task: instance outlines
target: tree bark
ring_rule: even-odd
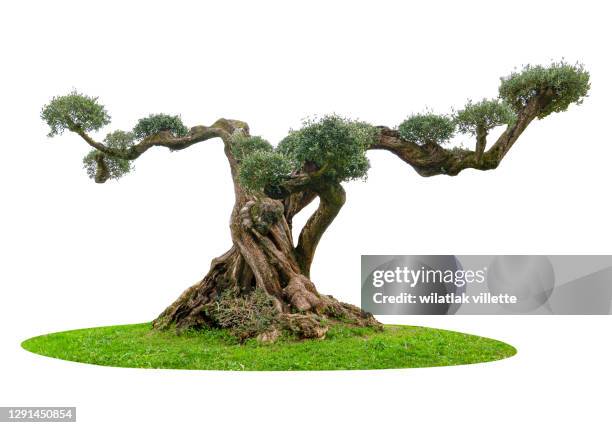
[[[271,310],[265,313],[269,318],[264,331],[252,329],[247,332],[242,331],[242,339],[256,334],[264,338],[275,338],[282,329],[290,330],[304,338],[319,338],[324,336],[330,323],[339,322],[362,326],[380,326],[372,316],[355,306],[340,302],[330,296],[320,294],[309,278],[309,271],[317,244],[323,233],[337,214],[344,202],[344,191],[339,184],[318,189],[314,193],[309,190],[291,195],[283,200],[276,200],[263,195],[254,195],[247,192],[241,186],[237,178],[238,162],[232,154],[230,144],[226,144],[225,153],[230,165],[234,185],[235,201],[230,220],[230,228],[233,245],[227,252],[213,260],[209,271],[204,278],[183,292],[178,299],[165,309],[153,323],[155,328],[162,329],[174,327],[180,330],[207,326],[224,327],[228,317],[216,312],[229,301],[234,302],[234,309],[228,306],[232,319],[242,319],[243,314],[231,312],[235,309],[256,312],[262,309],[248,305],[253,300],[249,296],[258,291],[264,294]],[[291,225],[293,216],[318,195],[320,199],[320,206],[304,227],[297,247],[293,244]]]

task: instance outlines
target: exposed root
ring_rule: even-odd
[[[193,301],[195,297],[201,289],[202,283],[198,282],[183,292],[178,299],[165,309],[153,322],[153,327],[162,330],[169,328],[172,324],[177,324],[181,318],[180,314],[185,313],[189,303]]]
[[[267,343],[276,341],[284,330],[302,339],[324,338],[331,325],[338,324],[357,326],[382,328],[381,324],[370,314],[353,305],[340,302],[331,296],[319,295],[310,281],[303,278],[299,281],[295,281],[286,287],[288,297],[294,310],[287,312],[279,311],[273,297],[267,294],[264,289],[258,288],[248,294],[240,294],[237,289],[231,289],[202,304],[193,304],[202,293],[202,283],[198,283],[187,290],[167,309],[154,322],[154,327],[160,329],[175,327],[179,332],[187,328],[224,328],[241,342],[247,339],[256,337],[258,341]]]
[[[336,321],[352,325],[358,326],[382,328],[382,324],[376,320],[372,314],[364,311],[360,308],[354,305],[338,301],[331,295],[324,296],[325,308],[324,315]]]
[[[234,246],[229,251],[212,261],[210,271],[203,279],[186,290],[153,321],[153,327],[159,329],[174,327],[180,330],[188,328],[205,326],[210,324],[203,311],[204,307],[219,296],[223,291],[237,287],[239,280],[242,284],[250,282],[251,277],[240,254]]]
[[[307,339],[314,338],[323,339],[332,324],[342,324],[350,326],[371,327],[382,329],[382,325],[369,313],[363,311],[358,307],[346,303],[340,302],[331,296],[322,296],[318,297],[320,313],[310,312],[281,314],[279,318],[281,327],[297,335],[298,337]]]
[[[315,314],[283,314],[280,319],[281,326],[302,338],[324,338],[329,328],[329,326],[324,323],[324,319]]]
[[[323,302],[320,297],[313,283],[309,279],[302,275],[293,276],[283,291],[286,298],[297,311],[302,312],[313,310],[316,312],[323,306]]]

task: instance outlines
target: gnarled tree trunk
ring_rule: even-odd
[[[274,340],[282,329],[287,329],[305,338],[319,338],[324,336],[331,322],[340,322],[362,326],[380,326],[372,316],[355,306],[339,302],[331,296],[320,294],[309,278],[309,272],[316,247],[323,233],[336,216],[344,202],[344,191],[339,184],[327,185],[294,193],[282,200],[273,199],[263,195],[253,195],[244,190],[237,179],[238,161],[233,157],[230,145],[226,145],[225,153],[229,161],[234,184],[235,202],[231,215],[230,226],[233,245],[229,251],[213,260],[209,271],[203,279],[183,292],[178,299],[165,309],[153,323],[155,328],[162,329],[173,327],[180,329],[208,326],[230,327],[243,339],[257,335],[265,340]],[[297,247],[293,243],[291,226],[293,217],[317,196],[320,200],[320,205],[302,230]]]

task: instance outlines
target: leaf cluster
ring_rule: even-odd
[[[179,115],[156,114],[152,114],[147,117],[139,120],[133,130],[134,135],[138,139],[142,139],[160,132],[165,131],[171,132],[174,136],[179,137],[186,136],[189,130],[183,123]]]
[[[299,168],[305,167],[323,170],[326,179],[337,182],[361,178],[365,177],[369,168],[369,164],[366,154],[367,148],[374,144],[379,131],[376,128],[363,122],[346,119],[336,115],[330,115],[319,118],[305,120],[301,129],[292,131],[279,144],[278,151],[294,161]]]
[[[267,188],[278,188],[284,179],[290,175],[293,169],[293,164],[287,156],[279,152],[267,150],[256,150],[243,158],[240,164],[238,176],[240,182],[242,186],[251,191],[263,191]]]
[[[241,133],[232,136],[232,141],[231,150],[234,157],[239,161],[241,161],[248,156],[257,151],[272,152],[274,149],[272,145],[265,139],[259,136],[247,136]]]
[[[98,102],[98,98],[81,94],[76,91],[73,91],[67,95],[54,97],[48,104],[44,106],[41,112],[41,118],[47,123],[50,128],[49,137],[61,134],[66,130],[75,131],[82,130],[87,132],[92,131],[96,131],[110,122],[110,116],[103,105]]]
[[[486,132],[495,127],[514,122],[516,115],[506,103],[498,100],[491,100],[485,99],[479,102],[474,103],[470,100],[463,109],[455,113],[454,118],[455,123],[459,132],[475,135],[481,131]]]
[[[402,138],[416,143],[421,145],[431,143],[442,144],[446,142],[453,136],[455,129],[455,124],[451,117],[440,115],[429,112],[427,113],[413,114],[399,125],[398,130]]]
[[[590,75],[581,64],[569,64],[561,60],[548,66],[535,65],[537,66],[527,65],[521,70],[512,73],[508,76],[502,78],[499,90],[500,97],[510,105],[517,112],[523,108],[534,98],[543,95],[549,97],[537,117],[543,118],[554,112],[561,112],[566,110],[571,103],[581,104],[590,89]]]

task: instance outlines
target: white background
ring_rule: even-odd
[[[609,133],[612,63],[607,42],[612,38],[604,2],[344,2],[64,2],[9,2],[0,7],[2,150],[0,156],[1,215],[0,304],[0,405],[78,406],[78,426],[169,426],[185,424],[207,426],[409,425],[414,426],[610,426],[609,393],[611,370],[610,317],[381,317],[383,321],[444,327],[499,338],[516,346],[520,353],[510,360],[475,366],[411,370],[317,373],[246,373],[159,371],[97,367],[43,358],[20,349],[22,339],[57,330],[148,321],[206,272],[210,260],[230,247],[228,220],[232,204],[229,174],[219,141],[210,141],[175,154],[153,149],[137,161],[135,173],[119,181],[96,186],[85,174],[80,160],[88,148],[74,134],[48,139],[39,108],[53,96],[75,89],[100,97],[114,120],[98,137],[113,129],[130,129],[137,119],[151,113],[181,114],[187,125],[210,124],[220,117],[246,120],[254,133],[276,142],[308,115],[332,112],[394,127],[410,113],[430,108],[439,113],[462,106],[465,100],[496,96],[499,78],[525,63],[542,63],[561,58],[583,62],[592,74],[592,92],[584,104],[532,124],[495,172],[464,171],[459,177],[422,178],[390,153],[371,153],[369,181],[347,184],[348,202],[320,244],[312,275],[320,290],[350,302],[359,303],[359,254],[610,254],[610,194],[612,148]]]

